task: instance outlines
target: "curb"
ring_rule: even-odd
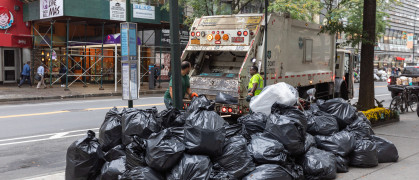
[[[21,101],[25,101],[42,100],[63,99],[81,99],[95,97],[103,97],[118,96],[122,96],[122,93],[101,93],[99,94],[86,94],[76,95],[56,96],[48,96],[30,97],[16,98],[0,99],[0,102]],[[154,90],[152,91],[141,91],[140,90],[139,95],[154,94],[164,94],[166,90]]]

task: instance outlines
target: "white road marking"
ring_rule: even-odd
[[[382,94],[380,95],[375,95],[375,97],[388,96],[392,97],[391,96],[391,94]],[[352,99],[355,100],[359,99],[359,97],[355,97],[355,98]]]
[[[49,138],[43,138],[41,139],[36,139],[32,140],[22,141],[7,143],[0,144],[0,148],[2,146],[13,145],[20,144],[29,143],[42,141],[53,140]],[[60,139],[74,137],[86,135],[86,133],[82,133],[84,134],[80,134],[65,136],[59,137],[54,139],[54,140],[56,139]],[[94,132],[97,134],[98,134],[98,132]]]
[[[68,132],[64,132],[62,133],[58,133],[48,138],[51,139],[58,139],[68,134]]]
[[[63,105],[63,101],[59,101],[61,102],[44,102],[29,104],[10,105],[0,105],[0,109],[3,108],[11,108],[15,107],[18,108],[30,106],[35,106],[39,107],[40,106],[59,105]],[[95,102],[100,102],[111,101],[122,100],[119,98],[117,99],[107,99],[89,100],[79,100],[75,99],[71,101],[65,101],[66,106],[67,105],[72,104],[81,104]],[[134,101],[134,102],[143,100],[152,99],[163,99],[163,97],[147,97],[145,98],[141,98],[137,100]]]
[[[58,133],[51,133],[47,134],[37,135],[32,136],[28,136],[15,138],[5,139],[0,139],[0,142],[14,141],[18,140],[29,139],[43,137],[53,136],[57,134],[60,134]],[[90,128],[90,129],[74,130],[73,131],[61,132],[59,133],[65,133],[70,134],[68,133],[84,132],[90,130],[91,130],[95,131],[99,129],[100,128]]]

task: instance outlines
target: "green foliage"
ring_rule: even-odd
[[[363,31],[363,0],[344,0],[336,7],[330,7],[324,15],[326,17],[322,31],[323,32],[328,32],[332,34],[338,33],[345,34],[347,39],[346,43],[350,45],[355,48],[359,43],[376,43],[374,42],[368,42],[366,39],[366,35]],[[376,23],[376,39],[384,35],[385,29],[388,25],[389,14],[386,13],[387,10],[393,6],[398,4],[398,0],[377,0]],[[328,1],[333,1],[331,0],[325,0]]]
[[[309,21],[314,21],[314,17],[319,14],[322,8],[322,3],[318,0],[274,0],[274,1],[270,3],[270,5],[267,9],[271,12],[279,12],[290,13],[291,17],[291,18],[300,20]]]

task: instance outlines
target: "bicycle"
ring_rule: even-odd
[[[408,86],[404,86],[406,87],[403,87],[403,91],[400,93],[397,94],[399,95],[394,96],[390,104],[390,108],[388,109],[397,111],[400,113],[409,112],[409,107],[412,112],[413,112],[417,111],[418,97],[415,93],[412,92],[413,87]]]

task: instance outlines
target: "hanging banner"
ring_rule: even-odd
[[[155,6],[151,6],[144,4],[133,4],[133,17],[135,18],[148,19],[155,20]]]
[[[41,0],[40,3],[40,19],[45,19],[55,17],[63,16],[64,14],[63,4],[63,0]]]
[[[126,21],[126,4],[125,2],[111,1],[110,2],[110,20],[125,21]]]

